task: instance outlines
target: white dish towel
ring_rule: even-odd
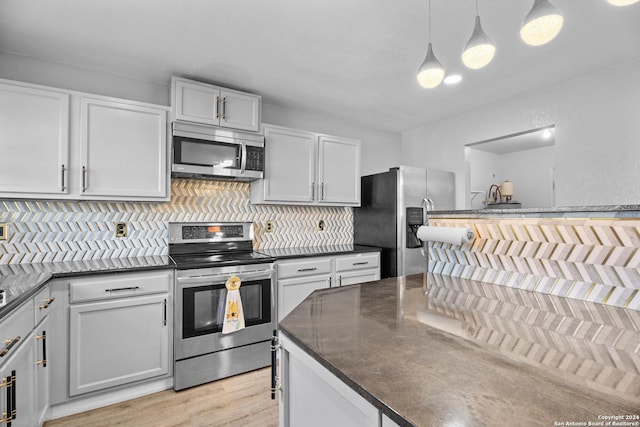
[[[239,277],[233,276],[226,281],[225,285],[227,289],[225,312],[223,324],[222,333],[226,334],[238,331],[245,328],[245,321],[243,313],[242,303],[239,289],[241,285],[241,281]]]

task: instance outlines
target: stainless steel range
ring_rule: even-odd
[[[274,266],[275,259],[253,251],[253,223],[169,223],[169,253],[177,266],[175,286],[174,359],[174,389],[179,390],[270,365],[270,340],[276,325]],[[246,328],[232,333],[222,335],[222,330],[227,292],[225,282],[234,275],[241,279],[240,291]]]

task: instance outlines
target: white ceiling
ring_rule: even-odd
[[[421,89],[414,76],[426,53],[427,24],[427,0],[4,0],[0,0],[0,50],[154,81],[167,84],[172,73],[261,94],[265,103],[341,118],[349,122],[395,132],[412,129],[431,122],[618,63],[640,57],[640,4],[617,8],[602,0],[553,0],[566,17],[564,27],[557,39],[543,47],[527,47],[518,37],[518,29],[533,0],[479,0],[480,14],[484,29],[497,45],[496,57],[490,65],[480,71],[465,70],[459,55],[472,30],[476,7],[473,0],[432,0],[432,37],[435,53],[449,71],[463,73],[464,81],[456,86],[441,86],[433,90]]]

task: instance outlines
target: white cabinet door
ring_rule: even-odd
[[[278,280],[278,322],[280,321],[315,290],[330,287],[330,275],[321,275],[317,276],[297,277]]]
[[[167,197],[167,133],[166,110],[142,105],[88,98],[81,98],[81,151],[82,167],[80,173],[80,195],[90,198],[109,197],[125,197],[163,199]]]
[[[221,101],[220,126],[228,127],[238,129],[252,131],[258,131],[260,124],[260,110],[261,98],[255,95],[247,94],[221,89],[220,94]]]
[[[337,277],[336,281],[338,286],[343,286],[361,283],[371,281],[379,280],[380,276],[379,269],[369,269],[367,270],[362,270],[339,273],[337,273]]]
[[[48,316],[43,322],[38,325],[33,336],[35,343],[36,350],[35,377],[35,386],[36,390],[35,397],[35,418],[38,422],[37,425],[43,425],[49,405],[49,371],[47,345],[47,331],[49,324]]]
[[[52,194],[63,195],[68,192],[69,142],[69,95],[65,93],[0,83],[0,140],[1,156],[5,160],[0,168],[0,196],[10,197],[27,193],[32,197],[36,194]]]
[[[319,163],[318,180],[320,184],[320,193],[318,199],[320,204],[360,205],[360,142],[341,138],[323,136],[319,137]]]
[[[11,382],[10,387],[0,387],[0,418],[4,418],[7,412],[11,412],[11,409],[15,410],[15,418],[11,420],[11,427],[33,427],[36,423],[36,418],[34,401],[35,387],[35,340],[32,332],[22,339],[18,347],[11,351],[9,358],[6,362],[0,365],[0,383],[7,381]],[[15,392],[15,399],[7,399],[7,393]],[[12,403],[12,408],[7,408],[7,403]]]
[[[315,203],[315,183],[316,136],[312,133],[277,127],[265,126],[265,177],[263,181],[264,189],[264,200],[269,201]]]
[[[360,206],[360,141],[352,140],[270,125],[264,125],[266,154],[265,178],[251,183],[251,202],[255,204],[267,203],[280,204],[340,206]]]
[[[120,299],[86,304],[72,305],[69,310],[70,322],[70,361],[69,390],[71,396],[166,374],[168,370],[169,344],[169,328],[167,324],[167,295],[152,296]]]
[[[319,363],[285,337],[281,335],[281,340],[283,344],[283,356],[280,361],[282,376],[282,392],[280,402],[281,415],[280,420],[280,427],[295,427],[299,426],[312,427],[338,426],[343,427],[379,427],[380,415],[376,408]]]
[[[209,85],[173,78],[174,92],[173,106],[176,119],[214,125],[219,125],[220,90]]]
[[[195,81],[174,77],[172,77],[172,105],[174,109],[175,119],[199,123],[257,132],[260,126],[261,97],[258,95],[231,90]]]

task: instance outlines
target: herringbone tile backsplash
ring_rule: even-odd
[[[165,203],[0,200],[0,223],[8,223],[8,240],[0,242],[0,264],[12,264],[161,255],[168,254],[168,223],[191,221],[246,221],[254,223],[255,249],[353,244],[353,214],[351,208],[341,207],[286,206],[272,205],[250,205],[250,183],[204,180],[172,179],[172,201]],[[115,238],[115,222],[127,222],[128,234],[125,238]],[[267,220],[273,221],[275,230],[267,234],[264,228]],[[327,225],[324,231],[317,231],[317,223],[322,218]]]
[[[430,219],[430,225],[437,226],[469,227],[475,231],[476,238],[470,243],[459,245],[430,242],[430,271],[447,275],[609,305],[640,310],[640,219],[515,218],[493,219],[438,219]]]

